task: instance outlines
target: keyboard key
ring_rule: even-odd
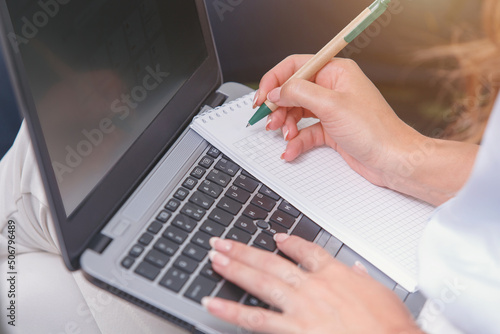
[[[253,204],[260,208],[265,210],[265,211],[269,212],[273,209],[276,204],[276,201],[260,193],[257,193],[253,198],[251,202]]]
[[[255,223],[257,227],[263,230],[268,230],[266,229],[270,228],[270,223],[264,220],[257,220],[259,221],[255,221],[257,222]]]
[[[189,278],[189,275],[181,270],[174,268],[170,268],[161,280],[160,285],[169,289],[175,292],[179,292]]]
[[[238,202],[242,204],[244,204],[247,202],[251,195],[249,192],[243,189],[233,185],[228,190],[225,195],[226,196],[237,201]]]
[[[198,182],[195,178],[191,177],[188,177],[185,181],[182,186],[190,190],[194,189],[194,188]]]
[[[240,175],[234,182],[233,184],[251,193],[253,193],[256,189],[258,187],[259,183],[253,179],[243,175]]]
[[[144,233],[137,242],[141,243],[141,244],[146,246],[150,244],[150,242],[153,240],[154,236],[148,233]]]
[[[216,164],[215,168],[231,176],[235,176],[235,174],[239,171],[240,167],[238,165],[231,161],[223,158],[219,160],[220,161]]]
[[[199,264],[195,261],[183,255],[182,255],[177,258],[177,259],[174,264],[174,266],[188,273],[193,273],[196,269],[198,265]]]
[[[294,207],[287,202],[285,201],[284,201],[280,204],[279,208],[280,210],[285,212],[291,215],[296,218],[300,215],[300,212]]]
[[[227,227],[232,221],[234,217],[234,215],[232,215],[218,208],[215,208],[208,217],[210,219],[222,225]]]
[[[226,281],[219,291],[216,296],[220,298],[221,298],[234,301],[238,301],[242,298],[245,293],[245,291],[231,282]]]
[[[195,191],[189,200],[190,202],[195,204],[199,206],[204,209],[208,209],[212,206],[214,202],[213,198],[199,191]]]
[[[212,236],[204,232],[198,231],[193,237],[191,240],[194,244],[198,245],[207,250],[210,250],[211,248],[209,241]]]
[[[192,218],[197,221],[200,221],[206,213],[207,212],[203,209],[202,209],[197,206],[190,203],[188,203],[184,205],[185,206],[181,209],[181,213],[185,214],[187,216]]]
[[[158,267],[159,268],[163,268],[167,264],[170,259],[168,256],[158,251],[153,249],[147,253],[144,259],[146,261]]]
[[[232,178],[228,175],[218,170],[213,170],[207,175],[206,179],[215,183],[225,188],[230,182]]]
[[[234,228],[232,228],[227,234],[224,238],[233,240],[246,244],[250,241],[251,237],[252,236],[248,233],[240,229]]]
[[[272,252],[276,249],[276,244],[271,235],[264,233],[260,233],[254,241],[254,245],[256,245]]]
[[[282,211],[278,210],[274,212],[270,219],[272,221],[279,224],[288,229],[292,227],[292,226],[295,222],[295,218],[292,216]]]
[[[148,232],[153,233],[151,234],[156,234],[162,229],[163,225],[160,223],[156,221],[152,222],[148,228]]]
[[[157,216],[156,220],[161,222],[164,223],[171,217],[171,213],[167,211],[163,210],[165,211],[159,212],[161,213]]]
[[[251,219],[256,220],[262,219],[262,220],[266,218],[268,214],[268,212],[259,208],[254,205],[249,205],[243,212],[243,214]]]
[[[198,189],[200,191],[214,198],[218,198],[224,189],[219,185],[207,180],[204,180]]]
[[[306,216],[303,216],[291,234],[294,235],[299,236],[308,241],[313,241],[321,230],[321,228]]]
[[[182,253],[184,255],[185,255],[198,262],[200,262],[204,259],[208,252],[204,249],[192,243],[189,243],[184,249]]]
[[[245,170],[242,170],[241,174],[244,176],[248,177],[258,182],[257,178],[256,178],[251,174]]]
[[[223,197],[219,202],[217,205],[217,207],[223,210],[232,214],[233,215],[235,215],[241,210],[242,206],[241,204],[227,197]]]
[[[129,253],[129,255],[133,257],[137,257],[141,255],[144,250],[144,247],[140,245],[137,245],[133,246]]]
[[[170,240],[164,238],[160,238],[155,244],[153,248],[169,256],[173,256],[175,254],[179,247],[177,244]]]
[[[164,237],[173,241],[179,244],[182,244],[186,239],[188,235],[187,233],[174,226],[168,226],[164,233],[163,232],[163,237]]]
[[[178,214],[174,219],[171,224],[172,225],[178,227],[183,230],[187,232],[191,232],[196,226],[198,224],[194,220],[183,214]]]
[[[122,260],[121,264],[124,268],[129,269],[130,269],[132,265],[133,265],[135,261],[133,257],[128,256]]]
[[[206,156],[202,158],[202,159],[199,163],[199,165],[207,169],[211,167],[214,161],[214,159],[208,156]]]
[[[258,307],[263,308],[268,308],[269,306],[256,297],[251,295],[248,295],[245,299],[243,303],[248,306]]]
[[[288,231],[287,229],[280,225],[273,222],[271,222],[269,228],[263,231],[263,232],[268,234],[272,236],[277,233],[287,233]]]
[[[281,198],[280,196],[268,188],[268,187],[264,185],[259,189],[259,193],[263,194],[271,198],[276,201],[280,200]]]
[[[257,230],[257,228],[253,221],[248,218],[244,216],[242,216],[238,218],[234,226],[247,232],[247,233],[254,234]]]
[[[201,167],[197,166],[198,167],[195,167],[193,171],[192,171],[190,175],[198,179],[201,179],[204,174],[206,173],[206,169],[205,169]]]
[[[152,281],[157,277],[161,270],[161,269],[147,262],[142,262],[135,270],[134,272]]]
[[[210,263],[207,263],[202,269],[200,272],[200,274],[206,277],[215,282],[220,282],[218,281],[222,280],[222,277],[214,271]]]
[[[208,155],[215,159],[219,157],[221,153],[218,149],[214,147],[210,147],[210,148],[207,153],[207,155]]]
[[[180,206],[181,202],[175,199],[171,199],[165,206],[165,210],[166,209],[170,211],[175,212]]]
[[[206,296],[209,296],[216,287],[216,283],[203,276],[198,276],[193,282],[187,290],[184,296],[198,303],[201,303],[201,299]]]
[[[223,233],[225,229],[224,226],[210,220],[208,220],[200,227],[200,231],[206,232],[207,233],[211,236],[213,236],[220,237]]]
[[[181,201],[185,199],[188,196],[189,192],[187,189],[183,188],[179,188],[174,195],[174,197]]]

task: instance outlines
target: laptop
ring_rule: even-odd
[[[223,279],[212,270],[207,254],[210,248],[208,241],[211,236],[233,239],[277,254],[272,235],[278,232],[294,234],[317,243],[347,265],[361,260],[373,277],[394,291],[417,317],[425,300],[419,292],[411,294],[316,224],[279,196],[190,129],[189,125],[195,115],[249,93],[252,89],[237,83],[223,83],[221,72],[204,2],[192,0],[1,0],[0,4],[2,39],[19,105],[28,125],[57,230],[63,257],[68,270],[82,270],[93,283],[194,333],[235,333],[238,329],[211,316],[199,303],[204,296],[218,296],[254,306],[268,307],[256,298]]]

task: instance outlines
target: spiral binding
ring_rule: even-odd
[[[228,109],[231,111],[235,111],[235,106],[238,110],[242,108],[242,104],[248,107],[250,98],[254,93],[250,93],[246,95],[227,103],[210,110],[205,111],[198,115],[193,118],[193,121],[197,121],[199,118],[205,125],[209,121],[214,121],[216,116],[218,118],[222,117],[221,111],[224,114],[228,114]],[[208,116],[208,121],[206,117],[206,116]]]

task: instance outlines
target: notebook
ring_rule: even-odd
[[[289,194],[277,192],[228,156],[233,151],[206,141],[188,126],[195,116],[250,93],[251,89],[240,84],[223,82],[204,2],[199,0],[76,0],[70,1],[0,0],[1,38],[20,109],[28,126],[50,207],[64,261],[69,270],[81,270],[91,282],[182,327],[191,333],[236,333],[239,329],[210,315],[199,303],[203,296],[218,296],[254,306],[268,307],[253,296],[224,280],[213,271],[207,255],[211,236],[227,237],[277,254],[272,234],[281,232],[298,235],[323,247],[339,260],[349,265],[358,260],[367,266],[369,273],[396,293],[417,316],[425,299],[418,293],[410,293],[291,204]],[[227,106],[231,111],[239,102]]]
[[[196,117],[191,127],[210,142],[219,147],[230,157],[269,186],[321,226],[368,260],[409,291],[415,291],[417,287],[417,248],[421,236],[434,207],[429,204],[386,188],[375,186],[352,170],[337,152],[327,147],[317,148],[299,157],[296,161],[289,163],[279,159],[287,147],[281,131],[265,132],[265,121],[261,121],[255,126],[246,128],[246,123],[255,111],[252,107],[253,93],[236,101]],[[317,119],[306,119],[299,123],[299,129],[317,123]]]

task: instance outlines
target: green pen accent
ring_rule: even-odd
[[[247,127],[250,126],[252,126],[264,118],[272,113],[272,111],[265,103],[261,105],[261,106],[249,121]]]
[[[351,32],[344,37],[344,40],[348,43],[350,43],[357,37],[369,26],[385,12],[391,0],[376,0],[369,8],[372,13],[364,20]]]

